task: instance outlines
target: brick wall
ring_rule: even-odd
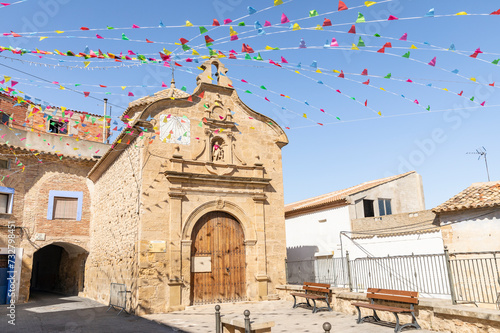
[[[5,226],[10,221],[15,221],[18,233],[17,246],[24,248],[21,278],[19,302],[25,301],[29,298],[29,293],[33,255],[36,250],[54,242],[73,244],[82,249],[88,249],[89,235],[89,228],[91,216],[90,209],[90,193],[86,180],[86,175],[96,161],[64,157],[61,161],[57,156],[49,155],[44,155],[42,164],[33,156],[29,156],[29,152],[17,149],[16,154],[25,167],[23,172],[21,166],[11,163],[11,170],[0,170],[0,187],[1,186],[15,189],[12,214],[0,214],[0,226]],[[47,214],[50,190],[75,191],[83,191],[82,221],[64,220],[47,220]],[[0,228],[0,247],[6,247],[6,228]],[[0,146],[0,153],[13,157],[13,151],[4,146]],[[38,233],[45,233],[46,241],[35,241],[34,236]],[[1,181],[4,175],[8,175]]]
[[[16,102],[12,97],[4,94],[0,94],[0,110],[8,115],[12,118],[8,125],[19,129],[30,130],[41,133],[49,133],[49,124],[51,121],[68,122],[68,134],[53,134],[66,136],[71,135],[75,138],[98,142],[103,142],[103,127],[104,119],[100,116],[83,112],[69,110],[65,110],[64,116],[60,109],[46,109],[44,112],[52,117],[49,121],[48,117],[44,118],[44,114],[39,106],[35,107],[38,111],[34,110],[34,107],[26,104],[15,106]],[[109,127],[110,123],[110,118],[108,118],[106,126],[108,126],[108,133],[111,132]]]

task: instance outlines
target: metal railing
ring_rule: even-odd
[[[335,287],[345,287],[357,292],[364,292],[368,288],[375,288],[416,291],[425,297],[450,297],[454,304],[461,303],[482,303],[495,304],[500,302],[500,252],[452,253],[451,255],[446,247],[443,254],[413,255],[359,258],[354,260],[349,260],[348,255],[344,258],[318,258],[314,260],[287,262],[287,281],[291,284],[299,284],[310,281],[321,283],[328,283]]]
[[[500,252],[472,252],[468,253],[457,253],[449,254],[450,260],[450,267],[455,296],[454,303],[486,303],[493,304],[497,303],[500,296]]]

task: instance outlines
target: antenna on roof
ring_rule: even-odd
[[[470,154],[479,155],[478,158],[479,161],[484,155],[484,157],[486,168],[488,179],[488,181],[490,181],[489,170],[488,171],[487,156],[487,152],[485,147],[484,146],[482,147],[475,150],[477,151],[473,152],[469,152],[465,154]]]
[[[174,65],[171,65],[172,77],[171,84],[171,88],[175,88],[175,78],[174,74],[175,68],[174,70]]]

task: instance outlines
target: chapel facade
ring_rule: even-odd
[[[281,149],[288,143],[287,135],[273,120],[251,109],[241,101],[226,74],[227,70],[218,58],[212,57],[200,66],[204,70],[197,78],[197,86],[191,95],[172,86],[153,95],[132,102],[121,118],[128,123],[126,130],[119,135],[108,152],[102,157],[88,174],[92,198],[89,255],[86,262],[84,295],[106,303],[110,297],[110,283],[125,283],[129,296],[127,310],[138,314],[163,312],[182,309],[187,305],[225,302],[267,300],[275,293],[275,286],[286,283],[285,270],[286,251]]]

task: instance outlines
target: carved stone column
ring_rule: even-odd
[[[268,290],[268,284],[269,278],[267,272],[267,257],[266,246],[265,223],[265,219],[264,204],[267,198],[264,193],[257,193],[253,195],[253,199],[255,206],[255,221],[257,240],[258,272],[255,278],[258,282],[258,294],[259,300],[267,300]]]
[[[169,196],[170,198],[170,216],[168,254],[169,252],[169,274],[168,278],[169,292],[170,299],[169,300],[169,307],[181,306],[181,292],[183,284],[182,278],[181,253],[182,214],[182,199],[184,198],[184,194],[180,188],[170,188]]]

